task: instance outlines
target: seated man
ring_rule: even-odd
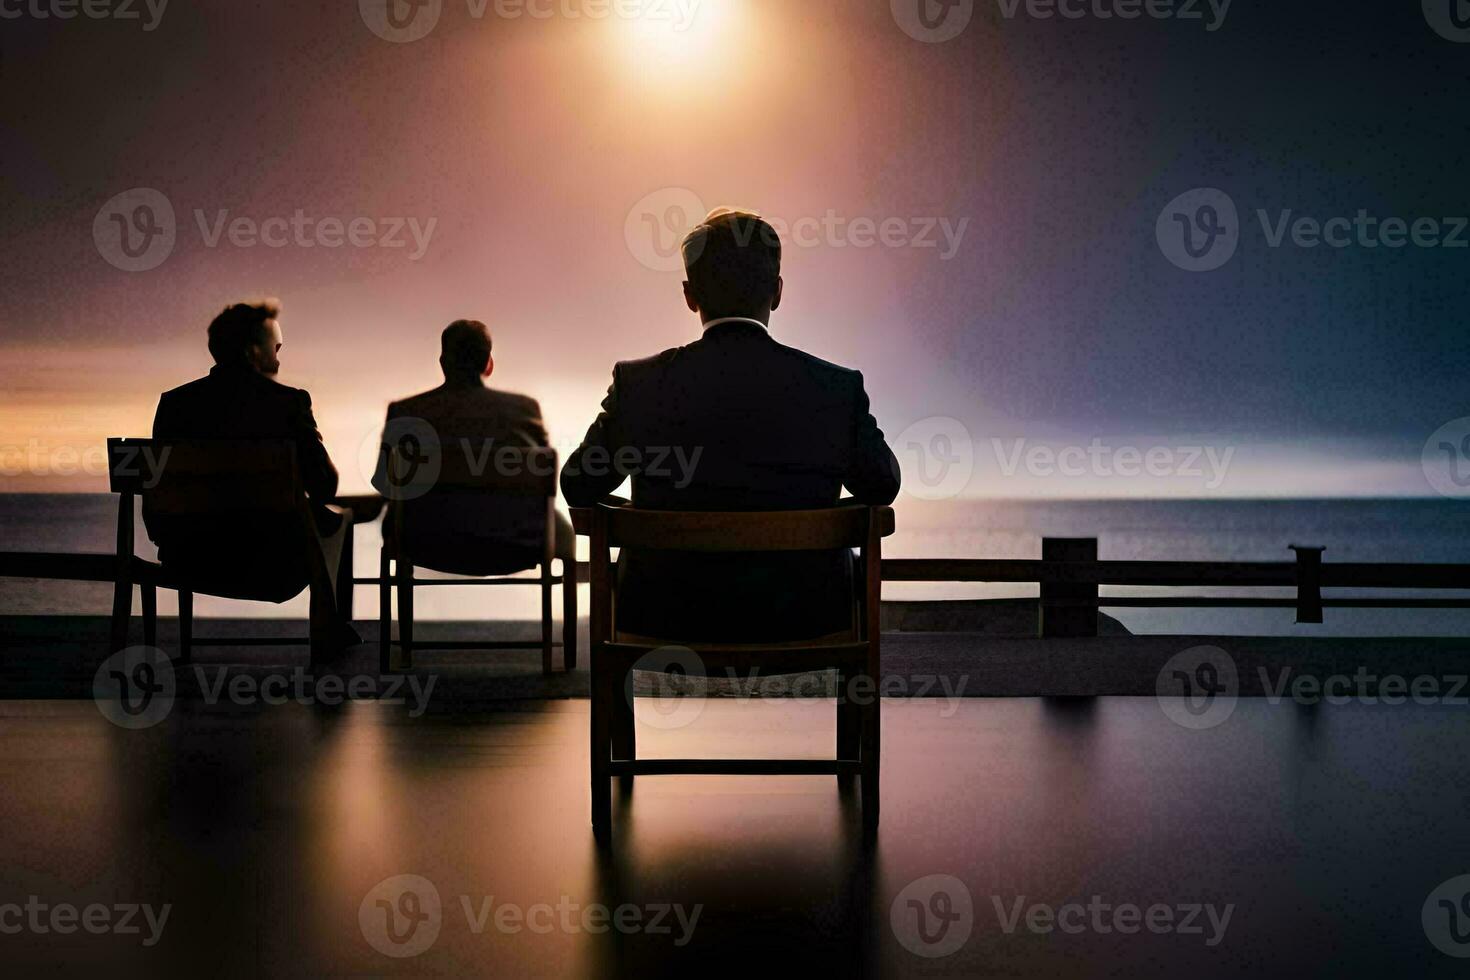
[[[491,466],[499,447],[544,448],[550,447],[538,401],[528,396],[493,389],[482,383],[495,371],[490,330],[480,321],[457,320],[442,331],[439,363],[446,382],[436,389],[390,404],[373,486],[387,498],[403,497],[406,517],[413,524],[414,562],[442,572],[481,576],[508,574],[535,566],[541,560],[545,527],[545,500],[497,500],[489,510],[485,500],[453,495],[433,496],[430,488],[412,485],[413,473],[390,473],[387,450],[397,448],[411,456],[425,452],[424,441],[435,441],[442,452],[470,452],[470,458]],[[556,557],[572,562],[575,556],[575,535],[568,520],[558,513],[556,523]],[[391,538],[392,524],[385,526],[385,539]]]
[[[642,360],[618,363],[602,412],[562,471],[562,492],[574,507],[600,503],[630,475],[634,507],[673,510],[776,510],[825,508],[837,505],[844,485],[859,504],[889,504],[899,492],[899,467],[870,411],[861,375],[777,342],[769,332],[770,315],[782,301],[781,248],[775,230],[756,214],[720,208],[683,241],[685,303],[703,321],[702,339]],[[846,551],[718,555],[623,549],[618,562],[617,630],[674,639],[741,641],[811,638],[845,630],[852,620],[851,554]]]
[[[328,508],[337,493],[338,475],[325,448],[312,413],[310,394],[275,382],[283,340],[278,304],[272,300],[254,304],[236,304],[222,311],[208,327],[208,346],[216,365],[207,376],[162,394],[152,427],[155,441],[288,441],[294,444],[299,475],[309,499],[317,536],[331,581],[312,585],[312,622],[331,630],[332,646],[339,647],[359,642],[346,621],[352,611],[335,609],[335,579],[351,570],[340,567],[352,557],[343,553],[347,524],[342,515]],[[278,568],[283,553],[297,558],[300,548],[280,550],[295,531],[282,527],[209,524],[202,528],[165,526],[149,510],[145,496],[144,517],[164,565],[209,566],[211,554],[227,541],[239,557],[214,594],[283,601],[299,593],[308,573],[304,567]],[[239,588],[227,583],[237,576]],[[251,566],[253,556],[263,564]]]

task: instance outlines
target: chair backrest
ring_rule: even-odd
[[[165,519],[175,517],[214,517],[242,513],[275,515],[301,513],[305,501],[293,444],[287,441],[151,441],[155,470],[152,474],[153,486],[142,486],[149,513]]]
[[[866,547],[871,521],[879,521],[879,535],[885,536],[893,532],[893,515],[890,509],[853,506],[799,511],[748,512],[676,512],[607,507],[602,509],[606,519],[608,546],[706,552],[807,551]]]
[[[558,469],[556,451],[546,448],[483,445],[475,440],[449,439],[434,447],[386,447],[389,490],[388,550],[399,560],[443,572],[468,575],[507,575],[550,562],[554,544],[555,501]]]
[[[134,493],[142,496],[144,517],[166,572],[194,591],[222,596],[280,602],[301,592],[320,558],[293,445],[290,441],[179,441],[120,439],[108,441],[113,489],[129,500]],[[121,553],[125,518],[120,516],[119,536]]]
[[[558,457],[554,449],[529,447],[481,445],[475,440],[450,438],[427,451],[421,448],[411,451],[402,446],[384,447],[388,454],[387,469],[391,499],[413,500],[432,494],[473,494],[506,497],[556,497],[557,491]]]

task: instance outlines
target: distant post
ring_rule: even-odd
[[[1297,609],[1296,622],[1300,624],[1323,624],[1323,605],[1321,591],[1321,565],[1324,547],[1300,546],[1293,545],[1289,547],[1296,553],[1297,599]]]
[[[1050,582],[1043,580],[1040,584],[1039,630],[1042,637],[1095,637],[1097,633],[1097,610],[1099,587],[1097,583]],[[1098,556],[1097,538],[1042,538],[1042,561],[1096,561]]]

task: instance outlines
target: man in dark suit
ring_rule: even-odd
[[[155,441],[288,441],[294,444],[299,474],[309,500],[318,540],[331,579],[350,572],[342,570],[347,523],[341,513],[328,508],[337,493],[338,473],[329,457],[313,415],[309,393],[275,382],[283,340],[278,303],[270,300],[255,304],[237,304],[224,310],[208,327],[208,346],[216,365],[207,376],[162,394],[152,427]],[[145,499],[144,517],[166,567],[172,558],[189,565],[208,564],[208,552],[219,548],[222,539],[230,539],[246,557],[235,571],[246,586],[232,593],[227,586],[216,594],[267,598],[250,592],[257,587],[268,593],[279,574],[281,594],[268,596],[278,602],[299,593],[304,584],[305,566],[283,569],[267,564],[255,569],[247,565],[250,553],[272,562],[272,547],[289,537],[287,529],[233,524],[198,527],[166,527],[148,510]],[[329,622],[337,646],[358,641],[346,623],[351,610],[336,610],[332,582],[312,589],[313,622]]]
[[[407,446],[408,453],[422,453],[429,442],[443,452],[470,452],[473,459],[491,461],[499,447],[548,448],[549,442],[538,401],[530,396],[492,389],[483,382],[495,372],[492,336],[487,326],[477,320],[459,320],[446,327],[441,336],[440,366],[446,381],[439,388],[390,404],[373,486],[388,499],[403,494],[419,563],[443,572],[471,575],[502,575],[532,567],[541,560],[545,525],[545,500],[496,500],[493,513],[487,513],[485,501],[450,495],[423,499],[389,470],[387,448]],[[556,525],[556,556],[569,562],[575,559],[575,535],[568,520],[558,513]]]
[[[899,492],[899,467],[871,413],[861,374],[778,343],[768,325],[782,298],[781,246],[774,228],[754,213],[722,209],[712,212],[683,242],[686,303],[704,324],[702,339],[645,359],[617,364],[603,410],[561,473],[563,494],[574,507],[600,503],[631,476],[634,507],[673,510],[784,510],[835,507],[844,486],[860,504],[889,504]],[[624,549],[618,562],[618,630],[630,633],[695,640],[747,641],[809,638],[843,630],[850,625],[852,557],[848,551],[719,555]]]

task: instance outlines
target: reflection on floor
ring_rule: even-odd
[[[870,849],[860,839],[856,800],[831,777],[643,777],[618,800],[614,845],[599,852],[588,827],[586,701],[525,702],[477,711],[441,706],[416,718],[395,702],[228,707],[181,700],[158,726],[129,731],[106,721],[91,702],[0,702],[1,825],[0,949],[17,976],[39,969],[133,975],[611,976],[815,970],[885,976],[1459,976],[1464,967],[1430,942],[1455,924],[1421,917],[1433,889],[1470,869],[1464,753],[1470,718],[1463,707],[1356,705],[1314,708],[1244,699],[1223,725],[1200,731],[1173,724],[1153,699],[886,701],[883,828]],[[643,754],[818,756],[832,747],[830,701],[710,701],[689,712],[639,700]]]

